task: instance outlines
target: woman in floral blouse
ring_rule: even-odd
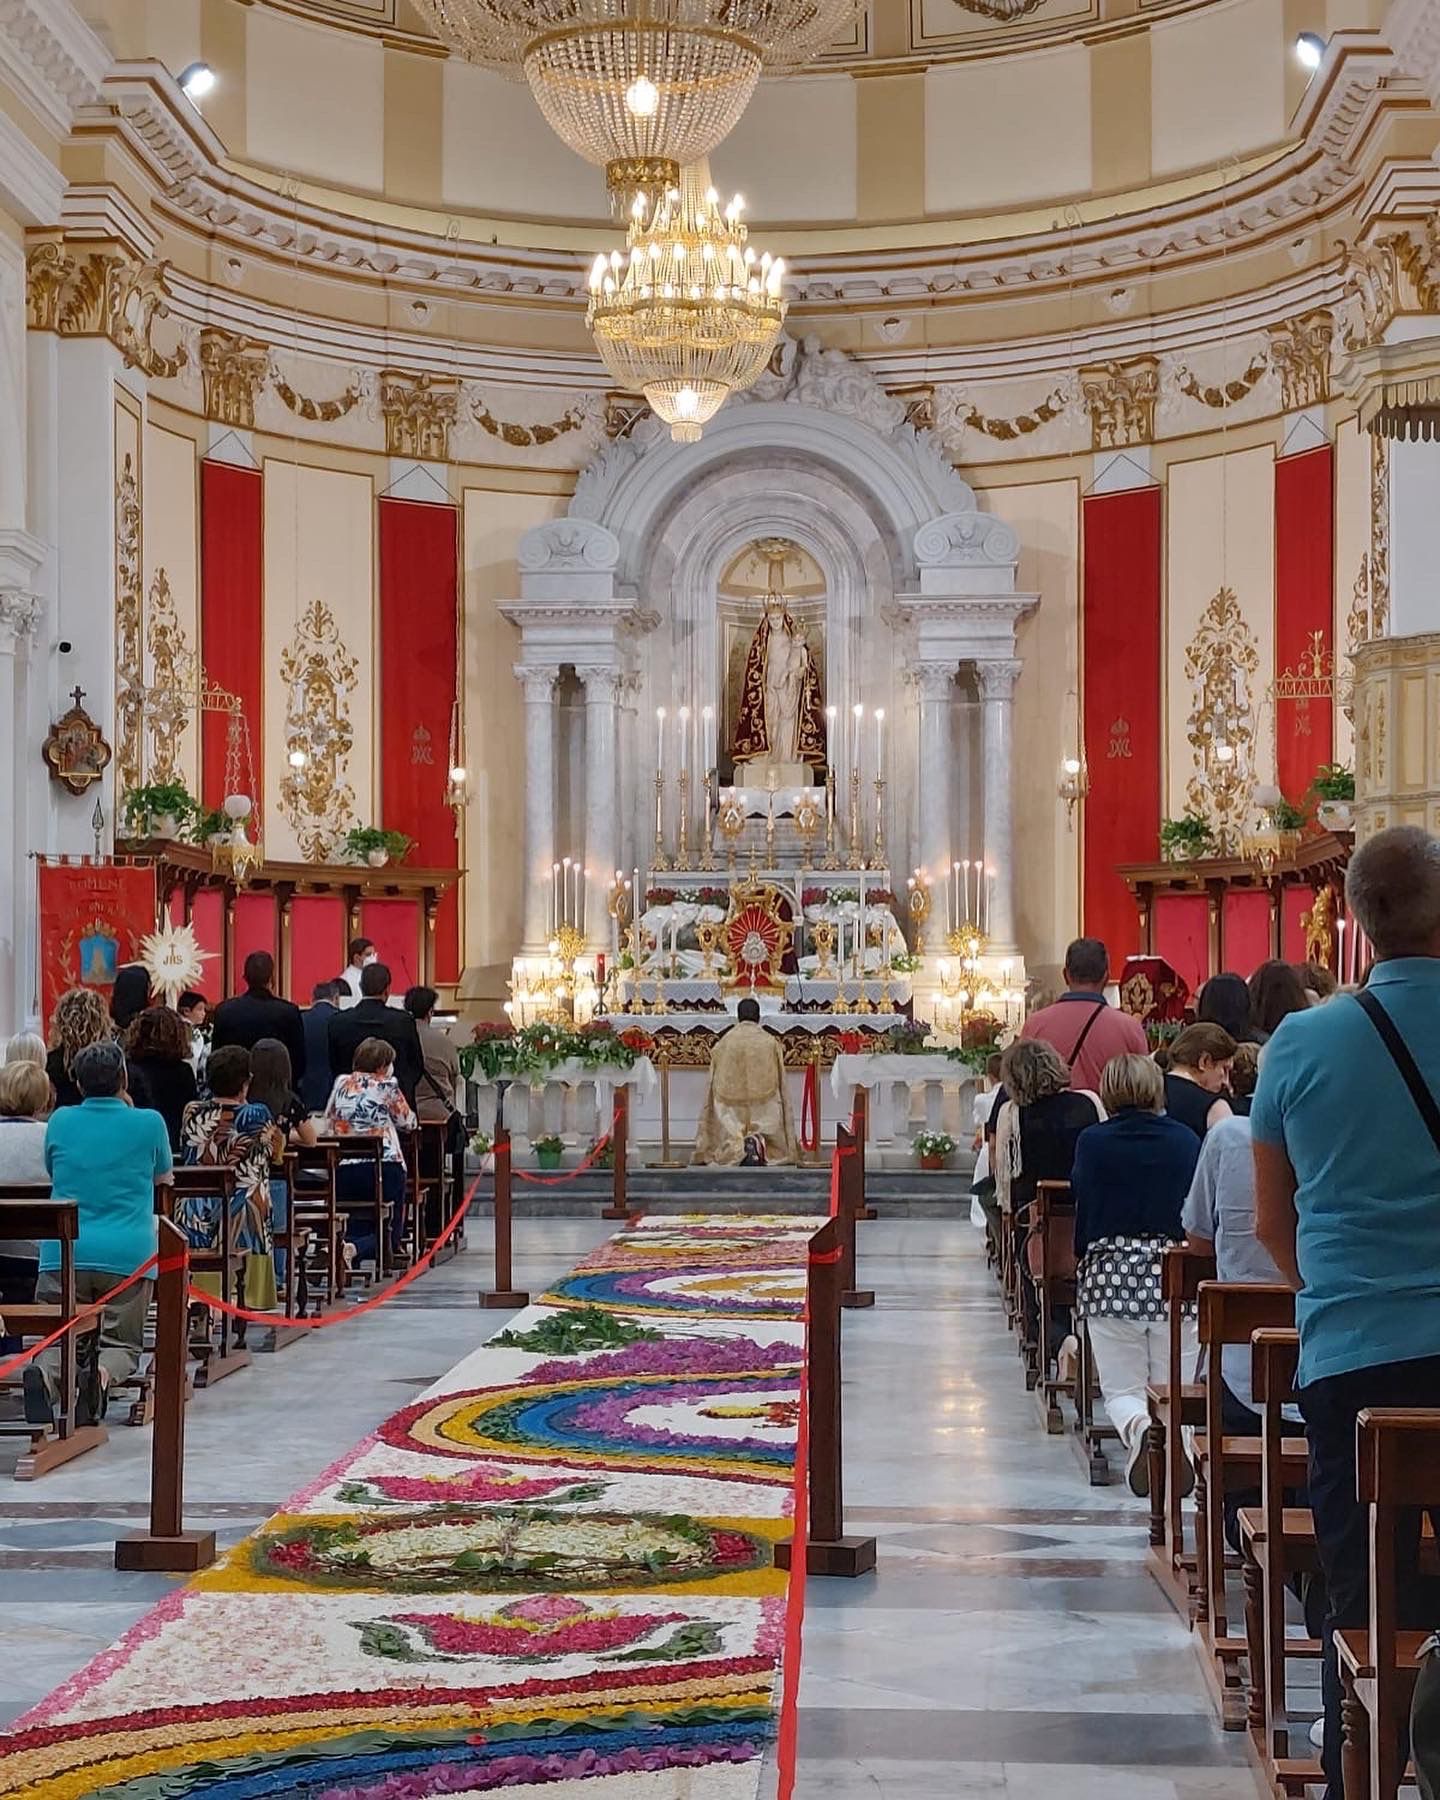
[[[394,1075],[395,1050],[387,1041],[374,1037],[363,1040],[356,1049],[352,1072],[336,1078],[325,1114],[325,1131],[334,1136],[380,1136],[384,1142],[382,1172],[383,1197],[390,1214],[392,1248],[404,1243],[406,1170],[399,1132],[416,1130],[417,1120]],[[337,1196],[341,1203],[368,1201],[374,1190],[369,1164],[342,1158],[337,1173]],[[353,1217],[347,1233],[360,1255],[372,1254],[374,1246],[356,1234],[366,1228],[362,1218]]]
[[[266,1109],[263,1122],[247,1111],[243,1130],[238,1116],[245,1110],[250,1078],[250,1052],[238,1046],[226,1046],[212,1054],[206,1067],[209,1096],[190,1103],[183,1113],[180,1134],[180,1159],[184,1165],[230,1168],[236,1177],[232,1213],[232,1245],[244,1258],[244,1304],[260,1311],[277,1306],[272,1237],[270,1115]],[[219,1247],[219,1220],[214,1200],[204,1196],[176,1196],[176,1223],[185,1231],[193,1248],[213,1250]],[[216,1292],[217,1276],[200,1274],[194,1277],[195,1286]]]

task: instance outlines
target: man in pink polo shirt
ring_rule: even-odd
[[[1105,945],[1097,939],[1078,938],[1068,946],[1063,970],[1067,992],[1055,1003],[1032,1014],[1024,1023],[1020,1036],[1048,1042],[1071,1068],[1071,1088],[1098,1091],[1102,1072],[1112,1058],[1123,1053],[1148,1054],[1148,1043],[1141,1021],[1109,1005],[1103,993],[1108,974],[1108,955]]]

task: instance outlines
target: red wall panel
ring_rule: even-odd
[[[1267,891],[1231,889],[1224,896],[1221,920],[1221,966],[1226,970],[1248,978],[1259,965],[1270,958],[1270,901]]]
[[[234,904],[232,986],[235,992],[243,989],[243,967],[246,957],[254,951],[266,951],[276,958],[278,974],[277,915],[274,895],[267,892],[237,894]]]
[[[1084,808],[1083,931],[1106,941],[1113,969],[1141,945],[1135,901],[1115,870],[1117,864],[1154,860],[1161,809],[1161,489],[1150,487],[1086,499],[1083,509],[1082,609],[1084,654],[1083,730],[1091,786]]]
[[[204,965],[205,972],[198,985],[214,1005],[225,996],[224,961],[224,895],[219,888],[200,888],[195,892],[191,909],[191,923],[201,950],[210,953]]]
[[[340,898],[326,895],[298,895],[292,902],[290,912],[290,997],[302,1005],[309,1004],[314,984],[336,977],[346,963],[346,905]]]
[[[262,580],[263,554],[263,485],[261,472],[207,459],[201,462],[201,569],[200,630],[202,658],[207,679],[239,697],[248,728],[253,762],[253,800],[262,794],[263,668]],[[219,806],[224,798],[228,720],[223,713],[206,712],[202,721],[202,794],[206,806]]]
[[[363,902],[360,911],[362,934],[373,940],[379,959],[390,967],[394,994],[402,997],[408,987],[419,984],[424,976],[419,954],[422,907],[418,900],[392,898]]]
[[[1170,893],[1157,895],[1153,903],[1153,940],[1155,953],[1164,958],[1189,985],[1193,995],[1209,976],[1208,923],[1208,899],[1203,895]]]
[[[1333,653],[1333,450],[1327,446],[1275,462],[1275,674],[1308,668],[1318,632],[1322,652]],[[1276,702],[1277,782],[1288,799],[1298,802],[1309,786],[1317,767],[1333,758],[1333,704],[1329,698]]]

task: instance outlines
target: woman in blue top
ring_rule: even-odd
[[[1113,1058],[1102,1075],[1101,1098],[1110,1119],[1084,1131],[1077,1142],[1070,1183],[1076,1207],[1077,1309],[1086,1321],[1106,1409],[1127,1454],[1127,1481],[1135,1494],[1148,1494],[1148,1464],[1144,1451],[1148,1423],[1147,1382],[1168,1380],[1168,1338],[1160,1280],[1161,1255],[1166,1246],[1183,1240],[1181,1213],[1201,1146],[1196,1132],[1163,1113],[1165,1089],[1160,1071],[1150,1058],[1132,1054]],[[1196,1348],[1194,1323],[1186,1325],[1188,1360],[1193,1367]]]

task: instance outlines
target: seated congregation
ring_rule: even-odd
[[[1064,1432],[1067,1399],[1092,1482],[1110,1480],[1107,1445],[1116,1444],[1131,1491],[1149,1500],[1152,1567],[1197,1631],[1225,1726],[1252,1730],[1261,1765],[1277,1795],[1323,1785],[1329,1800],[1390,1800],[1411,1756],[1426,1800],[1435,1793],[1440,1746],[1440,948],[1440,839],[1409,826],[1381,832],[1355,851],[1345,879],[1349,910],[1375,953],[1361,988],[1339,992],[1324,970],[1267,962],[1247,981],[1222,973],[1200,990],[1195,1018],[1152,1052],[1137,1024],[1109,1005],[1105,946],[1078,939],[1067,952],[1064,998],[1031,1016],[995,1071],[976,1191],[1011,1327],[1046,1430]]]
[[[306,1011],[275,994],[273,958],[257,951],[244,962],[244,991],[213,1008],[200,993],[184,993],[173,1007],[152,995],[144,968],[121,968],[109,997],[78,986],[62,995],[52,1011],[49,1045],[32,1033],[9,1040],[0,1069],[0,1201],[24,1204],[53,1196],[76,1214],[73,1241],[0,1241],[0,1362],[52,1320],[105,1299],[94,1328],[76,1332],[74,1391],[67,1394],[61,1345],[46,1349],[23,1367],[23,1424],[36,1439],[99,1426],[115,1389],[139,1388],[131,1420],[144,1417],[143,1352],[160,1216],[171,1218],[189,1244],[192,1298],[189,1347],[202,1385],[245,1365],[247,1328],[264,1324],[282,1344],[285,1324],[417,1262],[437,1240],[459,1197],[464,1153],[456,1048],[434,1022],[436,990],[416,986],[395,1004],[389,970],[359,938],[344,976],[318,985]]]

